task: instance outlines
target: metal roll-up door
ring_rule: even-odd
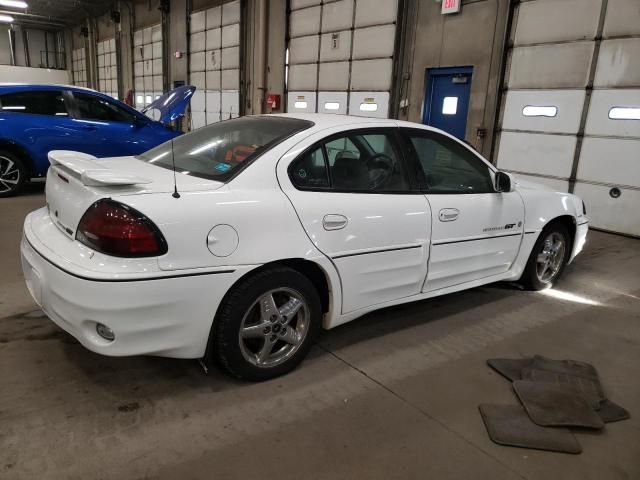
[[[371,0],[291,0],[290,5],[287,59],[287,112],[312,112],[346,114],[386,118],[388,117],[396,31],[397,1],[393,0],[382,2]]]
[[[118,97],[118,69],[116,51],[115,38],[97,42],[98,85],[98,90],[117,99]]]
[[[191,128],[193,129],[222,120],[237,117],[239,113],[240,97],[239,93],[240,77],[240,2],[236,0],[219,6],[192,13],[190,19],[189,73],[191,82],[197,89],[191,101]]]
[[[498,167],[515,173],[519,176],[565,191],[573,191],[584,199],[594,227],[626,234],[640,235],[640,211],[636,207],[640,202],[640,11],[636,0],[608,0],[604,5],[602,0],[531,0],[520,3],[514,14],[514,25],[511,33],[513,46],[509,51],[497,159]]]
[[[72,69],[73,81],[74,85],[83,87],[87,87],[86,61],[86,57],[85,48],[72,49]]]
[[[152,26],[134,31],[134,90],[135,104],[136,108],[140,109],[148,105],[154,100],[163,94],[163,60],[162,37],[162,29],[160,24]]]

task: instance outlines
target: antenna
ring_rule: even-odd
[[[172,138],[171,140],[171,154],[173,170],[174,188],[174,193],[173,191],[172,197],[177,199],[181,197],[177,190],[176,171],[174,153],[174,142]]]

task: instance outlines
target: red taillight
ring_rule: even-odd
[[[163,236],[152,222],[142,214],[134,209],[111,200],[104,199],[96,202],[86,211],[79,223],[76,234],[76,239],[89,247],[105,254],[122,257],[142,257],[163,255],[167,250],[167,246]]]

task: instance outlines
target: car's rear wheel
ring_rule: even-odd
[[[224,369],[238,378],[254,381],[262,381],[282,375],[294,369],[306,356],[320,328],[322,313],[319,295],[312,283],[301,273],[286,267],[274,267],[259,272],[243,281],[232,289],[221,304],[209,343],[208,356],[215,356]]]
[[[566,265],[570,252],[569,232],[563,223],[555,222],[544,228],[534,245],[526,267],[521,279],[521,283],[528,289],[533,290],[541,290],[552,287],[560,277]]]
[[[26,180],[27,172],[26,168],[22,160],[12,153],[5,150],[0,150],[0,198],[16,195],[21,189]]]

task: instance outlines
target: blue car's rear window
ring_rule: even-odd
[[[312,122],[294,118],[270,116],[247,116],[210,125],[168,141],[138,156],[139,159],[167,169],[173,169],[173,161],[177,172],[198,177],[226,182],[257,157],[286,138],[313,125]]]

